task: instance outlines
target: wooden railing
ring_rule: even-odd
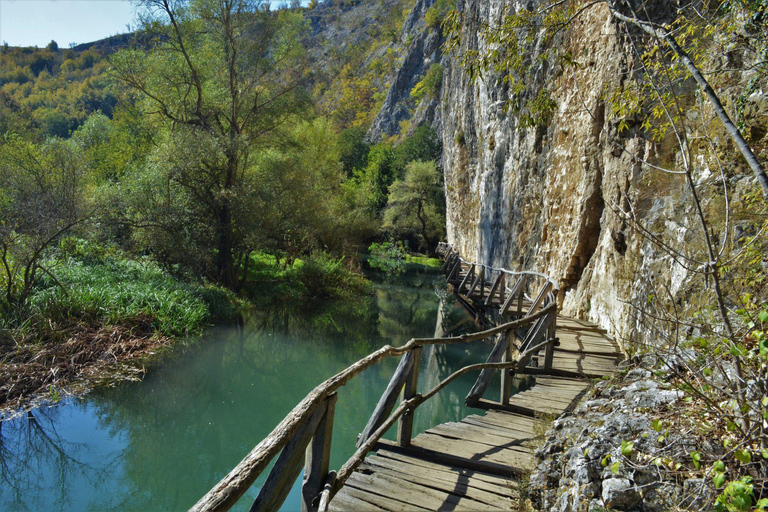
[[[436,252],[445,260],[442,269],[448,282],[454,286],[454,291],[470,309],[475,314],[481,313],[492,316],[493,323],[502,323],[505,318],[525,318],[555,303],[559,287],[553,279],[544,274],[527,271],[517,272],[466,261],[459,254],[450,244],[440,243]],[[552,368],[556,338],[556,309],[548,314],[540,317],[532,327],[526,330],[507,331],[498,335],[494,346],[487,360],[488,363],[512,361],[515,352],[529,354],[519,359],[517,367],[510,371],[502,371],[500,402],[504,404],[508,403],[511,390],[511,382],[515,372],[520,372],[534,361],[545,372]],[[468,406],[476,406],[489,385],[493,370],[482,371],[465,401]],[[545,340],[555,340],[545,346],[543,356],[528,350]],[[518,344],[512,344],[513,338],[517,338]]]
[[[192,507],[191,511],[213,511],[228,510],[242,497],[273,459],[277,459],[250,511],[273,511],[280,507],[304,467],[301,497],[302,511],[327,510],[330,501],[387,431],[397,423],[399,445],[405,447],[411,444],[414,415],[417,408],[458,378],[469,372],[480,371],[480,376],[467,397],[467,404],[476,404],[487,388],[494,370],[502,370],[502,401],[508,401],[511,373],[525,368],[541,350],[546,352],[544,365],[551,364],[551,352],[556,341],[554,329],[557,305],[554,297],[555,283],[545,275],[527,272],[518,273],[465,262],[448,244],[441,244],[440,250],[446,259],[444,267],[448,281],[456,287],[456,293],[473,302],[480,300],[484,306],[492,308],[498,301],[500,325],[476,333],[444,338],[414,338],[401,347],[385,346],[361,359],[316,387],[227,475]],[[329,471],[331,439],[337,390],[365,370],[385,358],[398,356],[402,358],[358,440],[356,453],[337,471]],[[422,347],[432,345],[464,344],[495,336],[496,342],[486,362],[463,367],[426,392],[418,394],[419,365]],[[509,276],[515,284],[507,288]],[[544,283],[535,291],[537,281]],[[487,281],[495,273],[500,275]]]

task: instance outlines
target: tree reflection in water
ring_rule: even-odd
[[[119,463],[121,452],[102,453],[102,447],[79,437],[61,433],[58,428],[61,414],[57,407],[41,407],[16,418],[3,421],[0,425],[0,480],[3,489],[0,501],[0,510],[38,510],[43,503],[29,504],[29,496],[49,496],[51,501],[46,508],[61,509],[78,509],[78,495],[76,481],[85,481],[96,489],[115,474],[115,468]],[[51,482],[57,482],[56,489],[51,489]]]

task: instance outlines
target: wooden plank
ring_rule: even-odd
[[[501,426],[488,422],[482,421],[482,417],[476,417],[475,415],[462,419],[460,423],[468,424],[481,431],[487,431],[499,436],[515,440],[521,440],[534,442],[539,438],[533,433],[529,431],[522,431],[516,428],[510,428]]]
[[[466,487],[467,492],[472,489],[500,496],[506,496],[517,491],[518,487],[517,483],[500,477],[493,477],[494,481],[489,481],[485,478],[480,477],[481,473],[465,469],[448,470],[446,466],[435,465],[431,467],[420,464],[420,460],[411,458],[407,461],[377,455],[366,460],[369,464],[410,475],[419,479],[422,475],[428,477],[430,481],[437,485],[448,486],[443,489],[449,491],[456,490],[460,487]],[[486,498],[481,500],[487,502]]]
[[[414,446],[439,452],[443,451],[455,457],[481,462],[503,465],[507,465],[514,469],[523,470],[533,470],[534,458],[532,449],[520,446],[500,447],[495,447],[467,440],[461,440],[433,434],[424,433],[416,437],[413,441]]]
[[[367,461],[364,471],[369,470],[404,480],[423,487],[428,487],[440,492],[466,498],[502,509],[508,509],[512,503],[512,489],[501,489],[497,487],[498,492],[490,492],[473,486],[471,482],[471,476],[455,474],[453,479],[446,479],[443,474],[427,471],[422,468],[416,468],[403,463],[395,464],[385,461],[376,461],[377,457],[373,457]]]
[[[539,423],[536,419],[509,412],[495,410],[486,412],[486,414],[480,418],[487,422],[496,424],[504,427],[524,429],[525,432],[532,433]]]
[[[252,512],[278,510],[287,496],[293,484],[300,474],[305,455],[305,451],[326,412],[328,404],[327,400],[319,403],[309,420],[295,434],[282,451],[260,491],[250,510]]]
[[[363,500],[359,495],[367,494],[351,487],[342,489],[330,502],[329,506],[329,510],[333,512],[347,512],[351,511],[370,512],[378,512],[382,511],[389,512],[395,509],[385,509]]]
[[[422,486],[392,475],[379,472],[368,474],[357,472],[348,481],[348,485],[384,497],[407,503],[409,507],[413,505],[431,510],[456,509],[458,505],[474,505],[477,509],[484,508],[479,502],[434,489],[430,487]]]
[[[406,448],[402,448],[393,443],[386,440],[381,440],[376,447],[382,447],[390,451],[417,457],[448,465],[456,466],[492,474],[506,477],[519,476],[525,471],[521,468],[515,467],[507,463],[499,463],[494,461],[484,460],[478,460],[455,455],[447,450],[445,446],[438,449],[433,449],[429,447],[415,444],[422,437],[421,435],[416,437],[411,447]]]
[[[466,424],[448,423],[444,423],[426,431],[427,432],[445,437],[449,437],[464,441],[469,441],[494,447],[509,449],[523,448],[527,451],[535,448],[532,443],[531,439],[522,439],[515,437],[500,436],[494,433],[475,428],[471,425]]]
[[[555,406],[543,404],[539,404],[535,406],[512,402],[505,404],[487,400],[480,400],[476,406],[479,408],[486,408],[490,410],[502,410],[532,417],[536,417],[542,414],[558,416],[567,410],[567,407]]]
[[[310,443],[307,447],[305,453],[305,469],[302,487],[302,512],[316,512],[319,504],[319,498],[328,476],[329,470],[334,414],[338,395],[334,393],[326,399],[326,410]]]
[[[376,507],[377,510],[385,510],[393,512],[397,512],[402,510],[409,505],[415,510],[429,510],[421,507],[416,504],[408,504],[399,500],[380,495],[365,489],[361,489],[355,486],[346,486],[339,492],[368,504],[369,506]],[[357,509],[351,508],[349,509],[344,509],[343,512],[347,512]]]
[[[475,481],[485,483],[491,489],[509,485],[514,487],[518,483],[509,477],[489,473],[479,470],[462,467],[450,464],[442,464],[421,458],[381,448],[375,456],[379,459],[392,460],[398,462],[403,462],[421,469],[427,469],[439,472],[446,472],[450,474],[459,473],[464,473],[471,474]]]

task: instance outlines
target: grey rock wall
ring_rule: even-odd
[[[506,92],[492,80],[472,84],[456,60],[449,60],[443,90],[442,114],[449,239],[464,254],[480,261],[513,269],[539,269],[556,278],[561,285],[563,312],[592,320],[617,334],[630,335],[631,311],[620,301],[632,295],[636,262],[632,255],[640,247],[613,208],[625,205],[638,171],[633,155],[643,156],[649,149],[645,141],[632,133],[621,138],[606,114],[605,88],[620,86],[632,68],[631,52],[614,22],[603,7],[595,7],[575,22],[561,41],[582,65],[578,68],[559,70],[542,68],[529,79],[538,87],[546,86],[559,106],[547,128],[517,130],[519,119],[505,111]],[[521,8],[509,0],[462,0],[458,5],[468,19],[492,23],[499,21],[505,8]],[[468,27],[466,48],[488,49],[477,36],[479,26]]]

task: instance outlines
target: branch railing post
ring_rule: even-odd
[[[337,393],[333,393],[326,400],[326,409],[311,442],[306,449],[305,456],[304,477],[301,490],[301,512],[317,512],[319,504],[319,497],[328,478],[329,474],[331,446],[335,405],[337,401]]]
[[[326,415],[329,403],[327,399],[317,405],[309,419],[296,433],[282,450],[251,508],[249,512],[257,512],[278,510],[288,496],[291,488],[301,472],[305,455],[305,451],[312,440],[321,422]]]
[[[544,369],[547,371],[551,370],[553,366],[555,347],[557,341],[556,338],[556,313],[553,313],[553,318],[551,324],[548,329],[546,336],[548,340],[552,340],[551,343],[547,344],[545,350]]]
[[[418,347],[412,351],[413,355],[413,363],[405,383],[403,391],[403,401],[408,401],[416,395],[417,390],[422,348]],[[415,417],[415,410],[409,408],[399,420],[398,429],[398,444],[402,447],[407,447],[411,445],[413,429],[413,425]]]
[[[501,369],[501,375],[500,404],[508,404],[511,395],[512,383],[512,374],[510,369]],[[512,332],[508,332],[506,335],[508,339],[507,347],[502,358],[502,362],[507,363],[512,361],[512,353],[513,347],[511,341]]]
[[[475,264],[471,264],[471,266],[467,272],[464,278],[461,282],[457,290],[458,293],[462,293],[462,291],[467,283],[474,277],[475,273]]]

